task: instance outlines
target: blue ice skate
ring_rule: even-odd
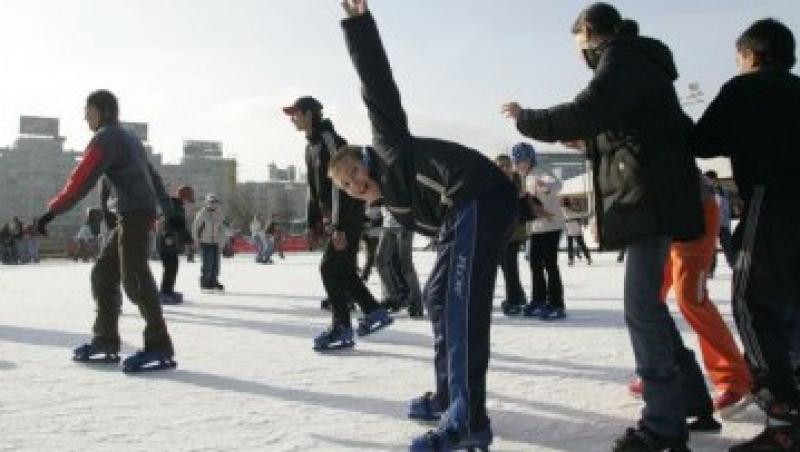
[[[365,336],[375,332],[387,326],[392,324],[394,320],[385,308],[379,307],[370,313],[365,315],[359,320],[357,330],[358,336]]]
[[[163,293],[159,293],[159,298],[162,305],[175,305],[183,303],[183,294],[179,292],[165,293],[161,292]]]
[[[463,450],[471,452],[479,451],[488,452],[489,446],[493,440],[493,436],[491,428],[488,424],[485,429],[475,432],[467,432],[459,434],[459,432],[440,427],[414,439],[411,444],[410,449],[411,452],[446,452]]]
[[[117,349],[111,349],[102,347],[89,343],[77,347],[74,351],[73,360],[77,362],[90,363],[103,363],[114,364],[119,363],[120,359]]]
[[[545,306],[539,313],[539,319],[545,321],[561,320],[566,318],[566,311],[562,308],[554,308],[549,306]]]
[[[313,349],[317,351],[333,350],[337,349],[352,348],[355,344],[353,330],[349,327],[339,325],[329,328],[316,337],[314,341]]]
[[[411,419],[428,422],[440,420],[443,409],[438,401],[437,401],[432,392],[427,392],[419,397],[412,399],[410,403],[408,417]]]
[[[123,361],[123,372],[129,373],[133,373],[158,370],[175,368],[178,363],[173,358],[173,354],[163,351],[152,351],[138,350],[135,354],[130,356]]]

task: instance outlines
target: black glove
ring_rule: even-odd
[[[36,220],[35,228],[38,233],[43,236],[48,236],[46,228],[49,223],[56,217],[52,212],[49,211],[43,215]]]

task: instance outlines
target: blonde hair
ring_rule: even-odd
[[[332,178],[339,168],[342,163],[350,159],[361,161],[361,147],[359,146],[344,145],[336,152],[331,157],[328,167],[328,176]]]

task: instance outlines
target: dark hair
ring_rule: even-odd
[[[705,172],[704,175],[710,179],[715,180],[717,180],[718,176],[717,172],[713,170],[709,170]]]
[[[630,19],[623,19],[619,24],[616,32],[618,35],[631,36],[639,36],[639,27],[638,23],[634,20]]]
[[[791,30],[778,20],[771,18],[755,21],[736,41],[737,51],[750,50],[756,55],[758,67],[772,67],[788,71],[793,67],[796,61],[795,52],[795,41]]]
[[[101,115],[101,125],[104,125],[117,122],[119,111],[117,99],[110,91],[101,89],[93,92],[87,97],[86,106],[92,106],[98,109]]]
[[[608,36],[616,34],[623,19],[617,10],[610,4],[599,2],[591,5],[584,9],[579,15],[571,29],[573,34],[579,33],[584,26],[590,27],[595,34],[603,36]]]
[[[312,110],[307,110],[311,112],[311,123],[313,127],[315,127],[319,125],[322,121],[323,120],[322,111],[317,109],[310,109]]]

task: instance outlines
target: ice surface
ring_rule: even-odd
[[[198,264],[181,263],[177,289],[185,292],[186,305],[164,307],[176,350],[178,370],[127,376],[116,366],[84,366],[71,361],[71,349],[88,339],[94,312],[89,285],[90,265],[55,260],[36,266],[0,266],[0,450],[78,451],[141,450],[222,451],[405,450],[412,437],[430,428],[406,419],[408,400],[433,387],[431,324],[401,315],[391,328],[358,340],[355,350],[323,355],[311,351],[312,337],[330,322],[329,313],[318,310],[323,291],[318,272],[319,254],[298,254],[270,266],[257,265],[244,256],[223,260],[221,280],[228,290],[224,295],[200,294]],[[505,317],[498,311],[504,282],[499,275],[493,322],[488,404],[496,438],[492,451],[546,450],[607,451],[613,438],[637,420],[640,402],[628,396],[626,384],[633,371],[632,355],[621,312],[622,265],[615,263],[615,254],[597,254],[594,266],[567,267],[561,255],[569,320],[557,323]],[[762,428],[763,417],[752,405],[737,423],[725,423],[720,435],[693,435],[692,450],[722,451],[734,442],[752,436]],[[142,322],[135,306],[126,300],[120,325],[124,358],[141,346]],[[717,278],[710,283],[712,296],[730,325],[730,273],[721,258]],[[420,251],[414,255],[422,280],[428,273],[434,255]],[[679,320],[688,345],[697,350],[695,335]],[[523,282],[529,292],[529,273],[521,258]],[[375,271],[368,286],[380,296]],[[161,266],[155,261],[153,270],[160,278]]]

